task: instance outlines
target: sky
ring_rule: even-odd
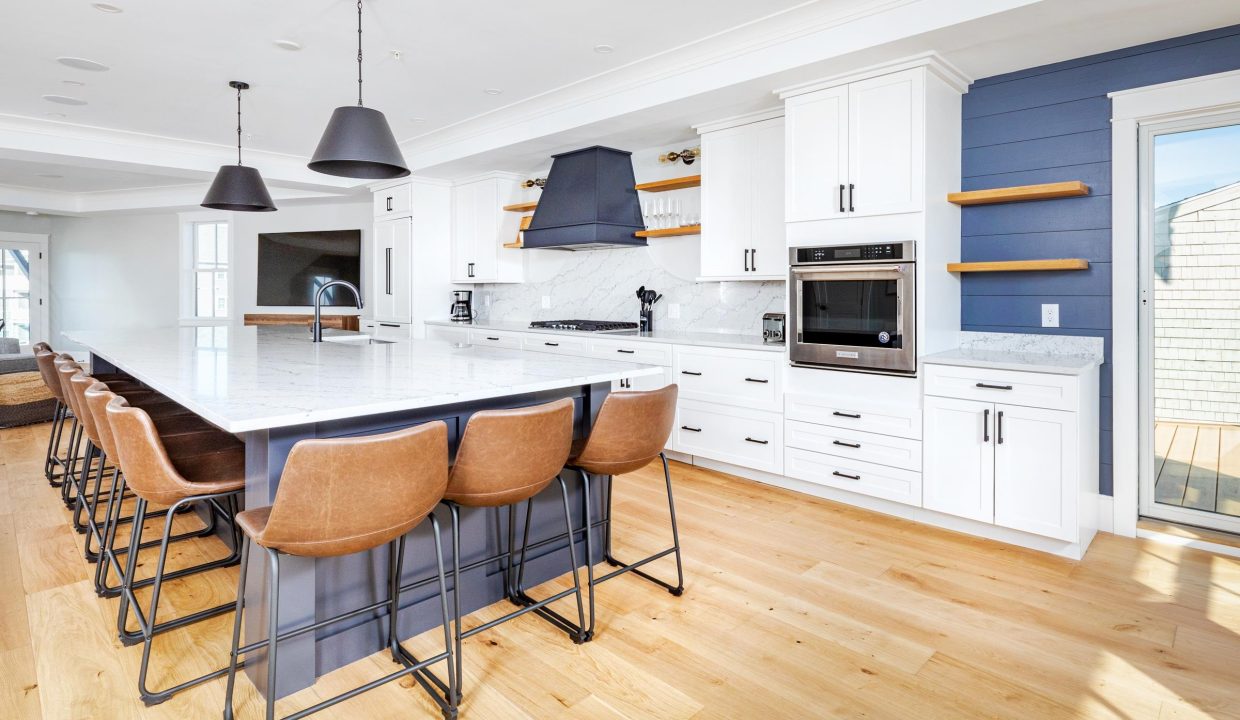
[[[1155,136],[1154,187],[1155,203],[1157,207],[1240,181],[1240,124]]]

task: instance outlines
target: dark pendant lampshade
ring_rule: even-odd
[[[337,107],[334,111],[308,166],[311,170],[330,175],[366,179],[384,179],[404,177],[411,174],[383,113],[377,110],[358,105]]]
[[[261,176],[256,168],[240,165],[223,165],[219,170],[202,203],[203,207],[220,210],[237,211],[264,212],[277,210]]]

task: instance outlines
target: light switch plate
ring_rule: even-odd
[[[1041,326],[1056,328],[1060,326],[1059,313],[1059,304],[1041,304]]]
[[[551,309],[551,297],[545,295],[541,297],[541,309]]]

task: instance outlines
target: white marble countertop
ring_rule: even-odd
[[[603,339],[630,340],[652,342],[775,352],[783,352],[786,346],[782,343],[772,344],[765,343],[760,335],[750,335],[714,332],[692,332],[655,330],[646,334],[635,331],[607,332],[588,332],[539,328],[530,328],[528,322],[517,322],[511,321],[491,322],[475,321],[471,323],[455,322],[445,319],[425,321],[431,325],[469,329],[480,329],[501,331],[582,336]]]
[[[1102,360],[1091,356],[998,350],[960,348],[923,356],[922,361],[927,364],[935,364],[1072,375],[1079,375],[1099,366]]]
[[[70,331],[65,336],[226,431],[234,433],[452,404],[658,374],[663,368],[635,363],[493,348],[457,347],[448,342],[416,341],[376,345],[335,342],[311,343],[305,328],[227,326],[149,329],[126,331]],[[337,331],[324,334],[329,337],[360,336]]]

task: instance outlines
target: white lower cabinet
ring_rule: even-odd
[[[680,452],[773,473],[781,473],[783,469],[783,414],[682,399],[678,405],[677,425],[674,433],[676,449]]]
[[[922,492],[922,473],[812,451],[789,446],[785,452],[784,474],[795,479],[910,505],[919,505]]]
[[[783,356],[766,352],[681,346],[676,348],[673,366],[674,374],[682,398],[736,405],[774,411],[780,410],[783,404],[782,371]]]
[[[924,402],[924,457],[925,479],[923,489],[924,508],[985,522],[994,522],[994,446],[991,441],[994,418],[993,404],[975,401],[927,396]]]
[[[917,472],[922,469],[922,442],[914,440],[790,420],[785,422],[785,442],[787,446],[833,455],[843,458],[895,467]]]
[[[522,349],[523,333],[480,329],[469,331],[469,344],[484,347],[497,347],[513,349]]]
[[[1014,529],[1065,540],[1074,540],[1079,532],[1076,522],[1080,483],[1078,474],[1077,419],[1076,413],[1016,406],[998,405],[996,418],[994,511],[996,524]]]
[[[429,340],[447,341],[459,344],[467,344],[469,341],[469,330],[464,327],[449,327],[427,324],[426,327],[426,338]]]
[[[527,335],[522,338],[522,349],[538,352],[544,352],[556,354],[579,356],[588,356],[588,343],[585,338],[570,336],[555,335],[551,336],[537,335]]]

